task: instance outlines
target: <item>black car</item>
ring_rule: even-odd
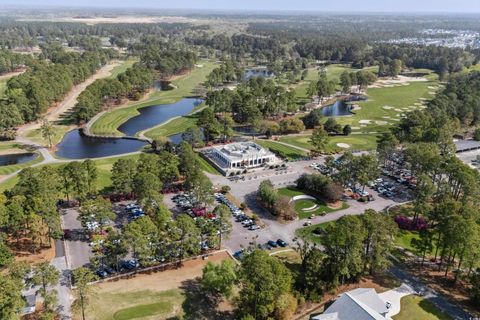
[[[108,275],[108,273],[103,269],[98,269],[96,272],[97,275],[101,278],[102,278],[102,279],[107,277]]]
[[[287,247],[288,245],[288,243],[281,239],[278,239],[276,243],[281,247]]]
[[[274,248],[278,247],[278,246],[277,242],[273,241],[274,240],[269,240],[267,243],[270,247]]]

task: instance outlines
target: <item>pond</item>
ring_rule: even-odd
[[[33,160],[37,158],[39,154],[35,153],[18,153],[16,154],[10,154],[0,155],[0,166],[4,166],[20,164],[28,162]]]
[[[244,75],[244,79],[247,80],[253,77],[258,77],[269,78],[274,76],[273,72],[269,71],[266,69],[246,69]]]
[[[202,99],[194,98],[185,98],[175,103],[150,106],[139,109],[140,114],[130,119],[121,125],[118,130],[128,136],[133,136],[137,133],[165,122],[172,118],[189,114],[196,106],[200,105],[203,101]]]
[[[93,138],[85,136],[78,129],[68,132],[57,146],[57,150],[56,155],[63,158],[70,159],[96,158],[123,154],[138,151],[148,143],[136,140],[118,138],[114,139]],[[175,103],[158,105],[151,106],[139,109],[140,114],[130,119],[120,126],[118,130],[128,136],[133,136],[138,132],[150,128],[167,121],[172,118],[189,114],[194,108],[203,102],[203,99],[193,98],[185,98]]]
[[[344,100],[337,100],[334,104],[328,105],[322,108],[322,114],[327,117],[332,117],[341,116],[352,115],[351,110],[352,106],[349,104]]]
[[[83,135],[79,129],[70,131],[66,134],[61,142],[57,146],[57,150],[56,155],[63,158],[69,159],[73,159],[96,158],[116,155],[133,152],[140,150],[144,146],[148,144],[142,141],[118,138],[116,139],[91,138]]]

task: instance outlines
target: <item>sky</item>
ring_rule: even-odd
[[[323,11],[354,12],[445,12],[480,13],[480,0],[172,0],[75,0],[0,0],[0,5],[15,6],[53,6],[64,7],[68,6],[83,7],[103,7],[126,8],[130,7],[143,8],[188,9],[233,10],[262,11],[276,10]]]

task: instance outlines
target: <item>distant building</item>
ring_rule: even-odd
[[[239,142],[235,143],[213,147],[208,154],[211,160],[212,160],[222,169],[252,168],[274,163],[278,160],[275,155],[267,149],[264,148],[253,142]]]
[[[382,300],[374,289],[360,288],[344,293],[320,315],[312,317],[311,320],[391,320],[391,317],[386,314],[389,312],[389,306]]]

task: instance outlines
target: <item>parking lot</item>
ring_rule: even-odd
[[[259,230],[251,231],[243,227],[241,224],[233,223],[233,228],[230,237],[224,242],[226,246],[232,253],[252,245],[264,245],[270,240],[275,241],[281,239],[291,244],[295,237],[295,231],[303,226],[306,220],[298,220],[287,223],[279,223],[276,218],[259,206],[256,200],[256,192],[261,181],[270,179],[275,187],[279,188],[294,184],[300,175],[307,172],[311,173],[316,172],[311,165],[325,162],[322,158],[314,160],[301,161],[289,163],[287,170],[282,170],[282,172],[268,171],[251,173],[246,176],[245,180],[232,181],[225,177],[216,175],[208,175],[214,185],[219,186],[228,185],[231,189],[230,193],[240,202],[246,203],[251,210],[259,215],[266,227]],[[323,216],[318,216],[310,221],[314,224],[318,224],[336,220],[345,215],[352,215],[361,214],[367,209],[372,209],[380,211],[392,205],[408,201],[408,198],[394,196],[390,198],[380,194],[369,186],[364,189],[374,198],[374,201],[360,202],[351,198],[346,200],[350,208],[333,212]]]

